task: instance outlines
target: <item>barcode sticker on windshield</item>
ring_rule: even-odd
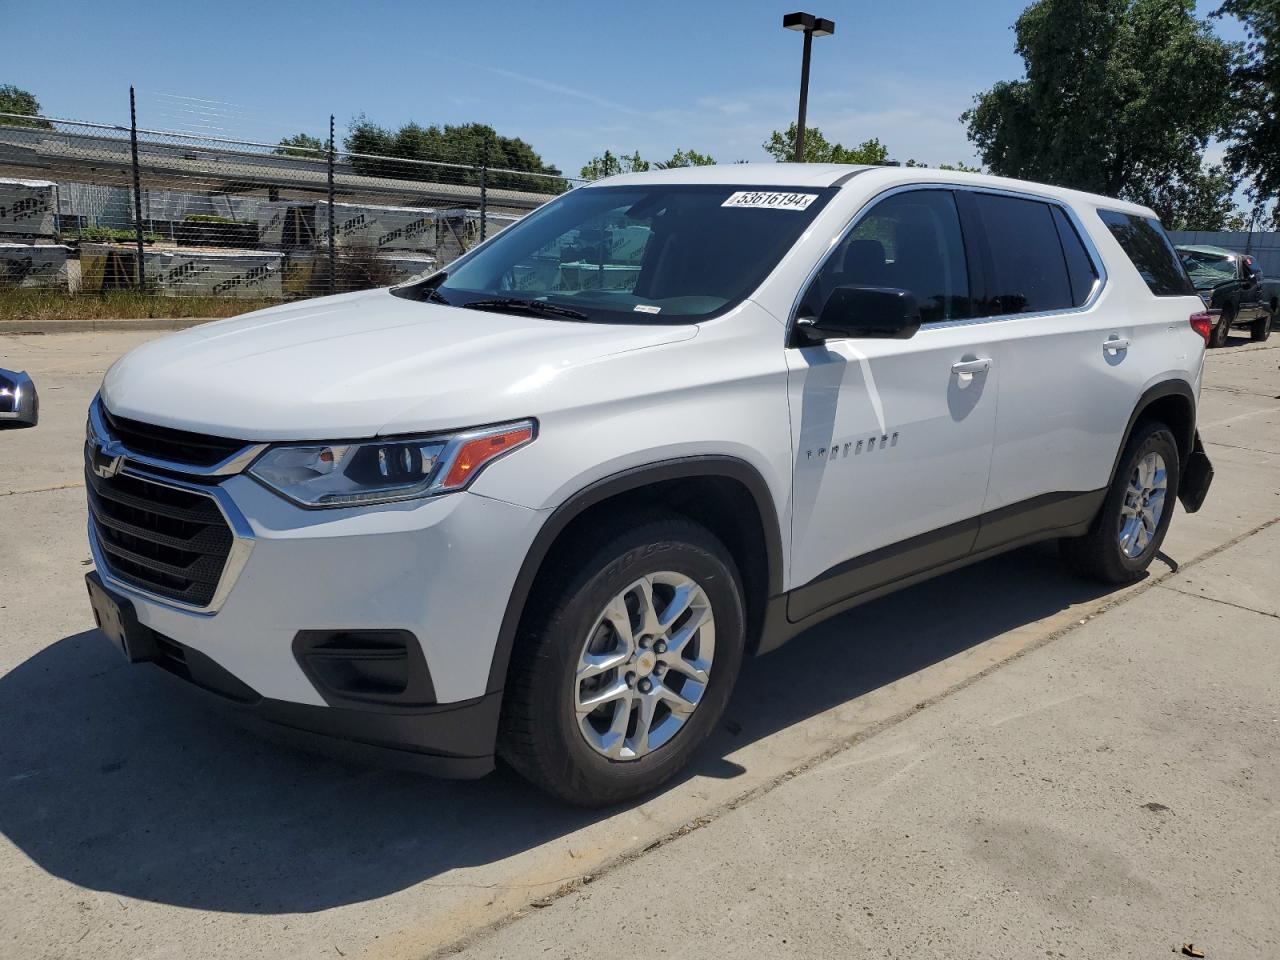
[[[780,209],[803,211],[817,198],[817,194],[776,192],[740,191],[734,193],[723,203],[721,207]]]
[[[633,307],[633,312],[639,312],[655,314],[660,313],[662,308],[656,305],[638,304]]]

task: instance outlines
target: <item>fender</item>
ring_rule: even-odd
[[[1141,396],[1129,418],[1121,443],[1117,449],[1110,476],[1108,488],[1114,483],[1121,457],[1133,433],[1134,427],[1141,416],[1150,405],[1156,401],[1171,396],[1180,396],[1188,402],[1191,412],[1190,423],[1184,436],[1175,435],[1181,455],[1188,459],[1195,447],[1197,407],[1194,390],[1187,381],[1179,379],[1170,379],[1156,384],[1147,389]]]
[[[679,458],[631,468],[592,483],[571,496],[553,511],[538,532],[521,566],[510,595],[499,631],[486,690],[491,694],[503,688],[514,642],[533,583],[554,542],[575,518],[589,508],[611,497],[660,482],[701,477],[717,477],[740,482],[749,491],[760,515],[765,540],[769,598],[782,594],[783,549],[781,532],[772,495],[763,477],[755,467],[740,458],[716,455]]]

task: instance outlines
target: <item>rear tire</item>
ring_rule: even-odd
[[[1165,424],[1155,421],[1140,425],[1127,443],[1102,506],[1089,531],[1083,537],[1061,540],[1061,549],[1065,560],[1079,575],[1108,584],[1125,584],[1141,579],[1160,548],[1172,518],[1180,477],[1180,464],[1178,450],[1173,434]],[[1160,489],[1159,508],[1155,509],[1156,498],[1152,490]]]
[[[1230,331],[1236,315],[1234,308],[1228,306],[1223,309],[1212,331],[1209,346],[1213,348],[1226,347]]]
[[[745,618],[741,581],[731,554],[708,530],[680,515],[647,513],[626,515],[559,551],[556,576],[539,582],[533,608],[512,655],[498,744],[500,755],[522,776],[556,797],[580,806],[599,806],[625,801],[653,790],[683,768],[719,721],[737,678],[744,652]],[[671,613],[686,602],[687,612]]]
[[[1251,328],[1251,340],[1255,342],[1265,342],[1269,337],[1274,315],[1273,313],[1269,313],[1253,321]]]

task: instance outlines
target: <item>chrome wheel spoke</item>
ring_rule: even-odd
[[[1136,530],[1134,539],[1135,555],[1139,554],[1143,551],[1150,541],[1150,536],[1145,525],[1140,524]]]
[[[676,586],[673,596],[664,609],[658,619],[660,632],[667,632],[678,618],[683,615],[702,594],[701,588],[691,580],[687,580]]]
[[[707,670],[711,664],[699,661],[691,662],[678,656],[665,661],[669,668],[698,683],[705,685],[709,679]]]
[[[1137,531],[1142,525],[1140,520],[1136,515],[1131,517],[1122,525],[1119,539],[1122,550],[1129,556],[1134,556],[1133,546]]]
[[[658,699],[657,695],[647,695],[636,698],[638,707],[636,727],[632,740],[632,751],[637,757],[646,754],[650,749],[649,740]]]
[[[636,583],[629,591],[639,601],[639,622],[638,633],[642,635],[653,635],[661,632],[661,627],[653,593],[654,584],[652,578],[646,577]]]
[[[628,700],[632,697],[632,690],[622,679],[599,690],[591,692],[586,698],[579,695],[576,707],[578,714],[588,714],[604,704],[624,698]]]
[[[682,693],[665,686],[658,686],[657,693],[659,698],[666,703],[672,714],[678,717],[686,718],[692,714],[699,701],[686,698]]]
[[[625,664],[630,657],[630,651],[624,649],[601,654],[584,654],[581,660],[577,675],[579,681],[605,674]]]
[[[671,659],[678,659],[699,630],[711,620],[711,611],[708,604],[699,609],[695,609],[691,617],[672,635],[668,644],[668,653]]]
[[[613,759],[620,759],[626,743],[626,736],[634,706],[634,698],[628,698],[620,701],[616,705],[614,715],[607,731],[600,739],[601,748],[605,755]]]
[[[629,655],[635,648],[635,641],[632,630],[631,617],[625,602],[626,592],[613,599],[602,615],[602,621],[607,622],[613,629],[617,635],[624,652]]]

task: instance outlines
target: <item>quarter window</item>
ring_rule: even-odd
[[[840,285],[906,289],[916,296],[924,323],[970,317],[969,284],[961,227],[953,194],[947,190],[921,190],[897,194],[878,203],[835,248],[807,290],[797,315],[817,316],[833,290]]]
[[[1099,215],[1134,265],[1153,294],[1160,297],[1195,295],[1195,288],[1166,233],[1160,223],[1155,219],[1108,210],[1098,210]]]
[[[973,196],[974,208],[981,222],[990,252],[986,301],[982,312],[986,315],[1004,315],[1065,309],[1076,305],[1063,247],[1050,205],[1040,201],[976,192]]]

